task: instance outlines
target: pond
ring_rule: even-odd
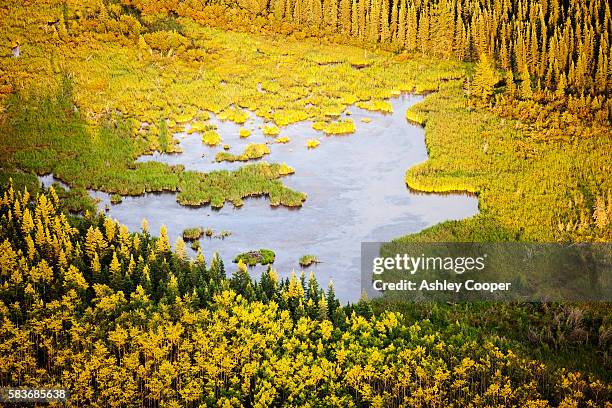
[[[151,232],[156,234],[162,224],[166,225],[171,243],[186,229],[194,227],[212,228],[216,233],[225,230],[232,234],[224,239],[203,237],[200,241],[204,255],[209,260],[214,252],[220,252],[229,276],[237,267],[231,262],[238,253],[268,247],[276,252],[275,267],[281,277],[289,276],[294,269],[298,275],[302,269],[297,261],[305,254],[315,255],[321,262],[306,269],[307,274],[312,270],[320,283],[325,288],[332,279],[336,294],[344,302],[357,300],[360,295],[360,242],[385,241],[418,231],[443,221],[461,219],[475,215],[478,211],[477,197],[458,194],[420,194],[409,191],[404,180],[406,169],[427,159],[423,128],[406,122],[405,115],[407,108],[421,100],[422,96],[404,95],[391,100],[394,114],[371,112],[354,107],[348,108],[358,129],[355,133],[341,136],[326,136],[312,129],[312,122],[302,122],[281,128],[280,136],[289,136],[290,143],[278,144],[262,132],[263,120],[252,115],[245,125],[219,120],[213,115],[210,121],[217,125],[224,144],[231,145],[231,153],[240,154],[247,143],[270,143],[271,153],[262,159],[271,162],[284,162],[296,169],[294,174],[281,179],[288,187],[309,194],[302,208],[271,207],[266,197],[245,199],[242,207],[236,208],[229,202],[219,211],[208,207],[192,208],[178,205],[174,193],[147,194],[137,197],[124,197],[121,204],[111,205],[109,195],[101,192],[90,192],[100,200],[99,209],[109,208],[108,214],[134,231],[139,230],[143,217],[148,220]],[[182,153],[143,155],[138,161],[158,161],[170,164],[183,164],[187,170],[209,171],[217,169],[235,169],[245,163],[214,162],[215,153],[223,150],[223,146],[211,147],[202,144],[200,133],[179,133],[174,136],[179,140]],[[307,149],[305,140],[310,138],[318,138],[322,143],[315,149]],[[246,140],[238,137],[241,126],[253,131]],[[258,266],[251,269],[253,277],[258,277],[264,267]],[[46,185],[53,179],[41,178]]]

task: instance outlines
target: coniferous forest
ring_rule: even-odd
[[[424,129],[427,160],[403,169],[406,186],[392,187],[420,194],[466,193],[478,201],[478,213],[468,218],[444,221],[397,237],[397,242],[610,242],[612,235],[612,5],[606,0],[179,0],[7,0],[0,3],[0,387],[69,389],[68,406],[167,407],[371,406],[376,407],[612,407],[612,315],[609,302],[506,302],[386,303],[384,299],[348,301],[337,296],[342,280],[329,281],[316,273],[328,262],[305,249],[295,272],[266,265],[258,276],[251,265],[274,263],[275,251],[260,249],[225,258],[211,250],[216,241],[238,239],[241,234],[194,226],[182,232],[149,226],[145,218],[137,229],[112,218],[113,210],[133,199],[154,200],[171,194],[177,207],[221,212],[233,206],[237,218],[259,197],[274,211],[302,212],[317,203],[317,191],[303,191],[290,181],[302,171],[289,160],[276,163],[274,154],[285,147],[308,158],[325,151],[338,137],[357,144],[360,131],[395,113],[393,100],[412,93],[425,98],[400,113],[407,124]],[[207,150],[212,170],[139,157],[180,157],[189,137]],[[226,122],[240,128],[231,140]],[[54,185],[40,185],[51,174]],[[294,129],[309,129],[307,139]],[[98,193],[110,196],[102,205]],[[341,270],[345,277],[361,273]]]

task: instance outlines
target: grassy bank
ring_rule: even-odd
[[[487,108],[468,107],[468,101],[459,81],[443,83],[439,92],[432,94],[411,109],[411,115],[418,115],[425,123],[426,141],[429,159],[407,171],[406,180],[409,187],[426,192],[466,191],[478,194],[481,214],[470,220],[449,223],[444,227],[435,227],[422,233],[423,237],[447,240],[467,240],[496,241],[500,238],[547,242],[585,240],[611,241],[612,229],[607,225],[597,225],[596,216],[598,202],[603,202],[604,210],[612,217],[612,181],[609,176],[612,170],[609,159],[612,143],[609,131],[592,131],[589,137],[576,136],[571,129],[556,129],[566,137],[553,139],[544,137],[542,130],[531,130],[528,122],[502,117]]]

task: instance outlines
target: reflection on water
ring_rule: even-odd
[[[109,195],[99,192],[90,192],[100,199],[100,209],[108,206],[110,215],[134,231],[139,229],[142,218],[148,219],[152,233],[165,223],[172,243],[187,228],[199,226],[217,231],[228,230],[233,234],[224,240],[204,237],[201,241],[203,252],[209,259],[213,252],[219,252],[225,261],[228,275],[236,268],[230,261],[237,253],[260,248],[272,248],[277,254],[275,265],[280,276],[288,276],[293,268],[299,273],[298,259],[307,253],[317,256],[322,262],[309,268],[323,286],[332,278],[337,296],[344,301],[355,300],[360,297],[360,246],[362,241],[385,241],[420,230],[445,220],[466,218],[477,213],[477,198],[464,195],[427,195],[411,193],[405,186],[404,175],[408,167],[427,159],[423,128],[408,124],[405,118],[406,108],[420,100],[420,96],[403,96],[392,100],[394,113],[385,115],[366,111],[353,107],[349,109],[357,126],[357,133],[344,136],[326,136],[312,129],[310,121],[294,124],[281,129],[281,136],[289,136],[288,144],[273,144],[273,138],[264,136],[260,127],[264,122],[253,115],[243,127],[254,130],[248,139],[239,139],[239,124],[212,119],[225,143],[231,145],[231,153],[240,154],[246,144],[270,142],[271,154],[263,158],[270,162],[285,162],[296,169],[296,173],[282,180],[288,187],[308,193],[308,197],[301,209],[271,208],[266,198],[247,198],[240,209],[228,203],[221,210],[213,210],[209,207],[191,208],[181,206],[176,202],[174,193],[148,194],[138,197],[124,197],[122,204],[110,205]],[[235,169],[244,163],[214,163],[215,154],[223,148],[204,146],[199,134],[180,133],[176,136],[184,153],[171,155],[157,154],[141,157],[139,161],[159,161],[170,164],[183,164],[187,170],[209,171],[216,169]],[[306,149],[306,139],[314,137],[321,139],[321,146],[311,150]],[[261,271],[261,266],[251,270],[256,277]],[[371,118],[371,123],[362,123],[361,118]],[[48,185],[53,179],[48,177],[42,180]]]

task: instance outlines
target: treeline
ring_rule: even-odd
[[[243,264],[227,279],[222,259],[214,255],[208,266],[200,251],[195,259],[187,258],[183,240],[179,238],[172,249],[163,227],[158,238],[150,235],[145,221],[141,233],[133,233],[109,218],[91,214],[70,218],[58,210],[61,201],[53,189],[35,196],[7,187],[0,197],[0,386],[59,387],[70,390],[69,406],[254,406],[453,406],[601,406],[610,399],[611,385],[575,372],[554,369],[516,354],[500,340],[483,341],[460,328],[451,335],[438,332],[428,319],[406,326],[400,313],[384,312],[374,316],[368,302],[342,307],[330,289],[324,294],[314,278],[279,279],[274,270],[267,270],[259,281],[252,281]]]
[[[338,34],[370,44],[377,43],[398,49],[466,61],[476,61],[484,53],[494,57],[500,69],[513,72],[515,78],[530,81],[534,89],[559,90],[576,95],[607,95],[612,89],[612,50],[610,46],[612,38],[612,18],[609,1],[603,0],[570,0],[562,2],[546,0],[271,0],[267,2],[239,0],[180,1],[122,0],[125,5],[147,13],[169,12],[187,16],[209,23],[219,15],[213,12],[208,20],[203,11],[212,12],[211,6],[232,7],[247,13],[266,16],[268,22],[259,23],[286,31],[292,31],[291,25],[305,28],[313,35]],[[226,11],[220,22],[236,14]],[[282,27],[274,22],[286,23]],[[243,24],[257,24],[250,21]]]

